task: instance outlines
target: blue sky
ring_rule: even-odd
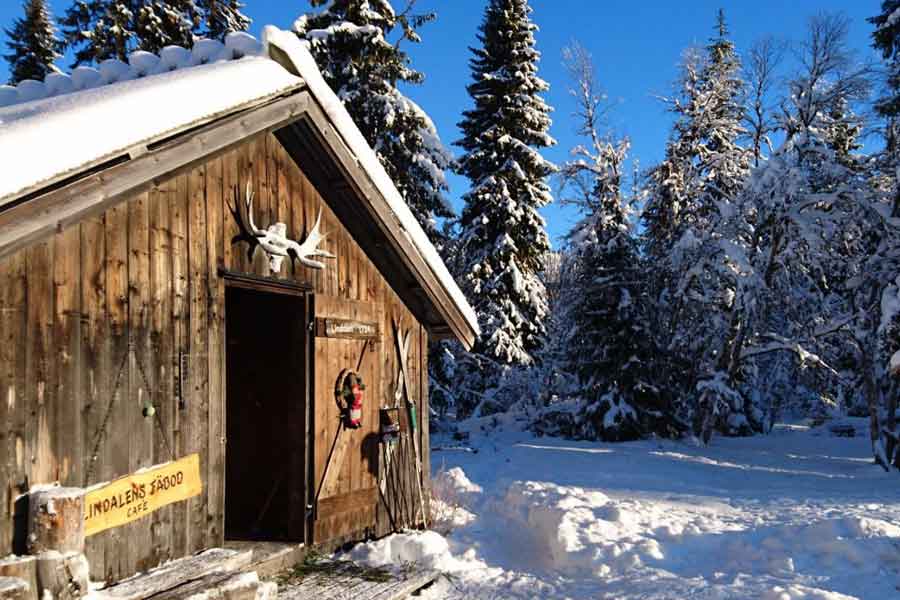
[[[533,17],[541,30],[537,33],[538,48],[543,54],[540,73],[552,85],[545,97],[555,109],[552,133],[560,143],[545,154],[555,162],[565,162],[570,148],[577,143],[571,114],[573,110],[561,57],[562,48],[576,39],[592,52],[603,86],[616,105],[611,124],[618,133],[632,138],[632,153],[645,168],[661,158],[671,120],[655,96],[669,92],[682,49],[693,44],[703,44],[712,34],[717,9],[724,8],[739,53],[757,38],[770,33],[794,41],[802,36],[806,18],[817,10],[842,11],[852,20],[851,44],[859,50],[861,58],[875,57],[869,46],[870,27],[864,19],[879,12],[880,0],[755,0],[665,0],[532,0]],[[415,67],[427,74],[425,84],[405,91],[432,116],[446,144],[457,140],[460,113],[471,105],[464,87],[469,83],[468,47],[476,42],[475,37],[485,4],[484,0],[418,0],[419,10],[436,10],[439,19],[422,30],[423,43],[406,45]],[[271,23],[287,28],[309,5],[304,1],[275,0],[247,0],[246,12],[255,20],[250,31],[257,34],[263,25]],[[551,236],[558,241],[576,220],[572,209],[555,205],[543,210]],[[20,3],[15,0],[0,0],[0,26],[7,27],[20,12]],[[451,176],[451,197],[457,209],[467,180]],[[51,8],[60,15],[70,0],[51,0]],[[0,82],[8,78],[5,61],[0,67]],[[394,0],[395,9],[402,4]]]

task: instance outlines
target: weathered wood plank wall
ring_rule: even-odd
[[[153,513],[150,517],[88,538],[93,578],[115,580],[173,558],[224,542],[225,482],[225,283],[219,269],[268,276],[262,251],[248,260],[245,244],[231,245],[238,230],[229,210],[235,185],[253,184],[257,225],[264,227],[277,220],[287,223],[290,236],[301,240],[321,210],[326,249],[337,255],[322,272],[286,261],[277,276],[309,284],[314,291],[318,315],[378,321],[382,337],[361,368],[367,384],[364,429],[350,433],[354,444],[340,467],[339,490],[323,500],[314,539],[323,542],[365,532],[387,533],[393,525],[409,524],[415,514],[412,452],[408,436],[397,446],[394,469],[386,475],[377,455],[378,407],[393,405],[398,367],[392,323],[399,318],[411,332],[410,393],[418,405],[422,448],[427,450],[427,367],[427,335],[273,135],[263,134],[202,165],[167,180],[113,208],[0,261],[0,483],[0,556],[12,552],[14,499],[30,485],[55,481],[74,486],[94,485],[164,461],[199,452],[204,480],[204,494]],[[315,480],[318,484],[338,420],[332,388],[341,368],[355,367],[361,348],[360,341],[316,340],[314,396]],[[378,493],[378,478],[390,475],[387,495]],[[145,404],[155,405],[155,416],[142,415]]]

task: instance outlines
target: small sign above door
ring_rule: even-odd
[[[379,338],[378,323],[362,322],[353,320],[332,318],[316,318],[316,337],[352,339],[375,339]]]

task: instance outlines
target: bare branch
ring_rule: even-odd
[[[822,12],[808,19],[807,38],[794,50],[802,70],[790,83],[791,100],[796,111],[788,115],[784,124],[789,136],[811,127],[818,117],[843,103],[861,102],[867,99],[871,91],[874,69],[871,64],[859,62],[855,52],[848,43],[849,19],[843,14]]]
[[[750,48],[744,69],[749,92],[745,114],[745,122],[748,128],[756,165],[761,160],[764,143],[770,146],[769,134],[777,130],[779,126],[773,115],[772,92],[778,78],[778,72],[784,60],[788,46],[787,43],[772,36],[766,36],[756,41]]]
[[[563,62],[571,82],[570,92],[576,100],[576,110],[573,114],[578,124],[577,133],[591,140],[594,151],[599,151],[601,144],[597,131],[601,125],[606,125],[610,107],[606,103],[607,97],[600,87],[592,57],[589,51],[577,41],[573,41],[563,49]]]
[[[576,109],[573,115],[577,120],[577,133],[588,140],[588,144],[576,146],[571,152],[573,159],[567,162],[560,171],[560,190],[563,203],[580,206],[592,213],[598,208],[598,203],[603,194],[600,190],[609,190],[616,196],[620,193],[623,175],[621,171],[629,146],[628,140],[613,140],[610,134],[601,134],[599,128],[607,124],[607,119],[610,108],[606,94],[601,90],[591,55],[579,42],[573,42],[563,50],[564,65],[571,79],[570,92],[576,100]],[[567,190],[573,193],[566,195]]]

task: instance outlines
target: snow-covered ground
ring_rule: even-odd
[[[827,430],[782,425],[769,436],[744,439],[715,438],[708,449],[687,442],[653,441],[619,444],[581,443],[532,436],[526,433],[498,433],[469,442],[479,452],[434,451],[435,489],[455,508],[438,510],[437,530],[456,524],[446,538],[434,532],[403,534],[354,548],[352,558],[376,565],[413,561],[448,572],[448,577],[426,593],[431,598],[505,598],[716,599],[819,600],[900,598],[900,477],[872,466],[865,422],[856,420],[857,438],[833,438]]]

